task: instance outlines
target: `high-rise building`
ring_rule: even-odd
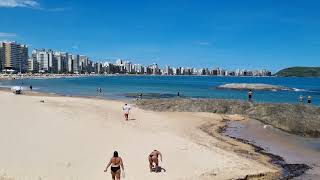
[[[64,73],[68,72],[68,66],[67,68],[68,60],[68,53],[62,52],[56,52],[54,53],[54,57],[56,60],[57,66],[56,71],[57,69],[57,73]]]
[[[128,73],[132,73],[132,63],[128,61],[125,61],[124,64],[125,72]]]
[[[79,66],[80,60],[80,56],[78,55],[72,55],[73,67],[73,73],[80,73]]]
[[[79,66],[79,70],[81,73],[88,72],[88,64],[89,58],[87,56],[81,55],[80,54]]]
[[[134,64],[132,69],[133,69],[134,72],[139,74],[143,74],[144,72],[144,67],[142,65],[138,64]]]
[[[152,74],[159,74],[160,73],[158,64],[154,63],[152,64],[154,65],[151,65],[152,70]]]
[[[67,70],[68,68],[68,73],[73,73],[73,59],[71,54],[69,54],[68,57],[67,68],[68,66]]]
[[[36,60],[38,62],[39,66],[39,71],[42,72],[56,73],[57,71],[57,61],[54,56],[54,52],[53,51],[49,49],[50,50],[42,49],[34,49],[32,52],[32,58]]]
[[[97,62],[95,63],[94,64],[94,70],[95,74],[99,74],[103,73],[102,68],[102,63],[98,62]]]
[[[87,71],[89,73],[95,72],[94,71],[93,66],[93,62],[90,60],[88,60]]]
[[[1,68],[9,70],[14,70],[18,72],[26,72],[28,67],[28,47],[25,45],[19,44],[15,42],[1,42],[1,53],[0,57],[1,61]]]
[[[36,59],[35,59],[31,57],[31,58],[28,59],[28,71],[34,73],[35,73],[39,72],[39,65]]]

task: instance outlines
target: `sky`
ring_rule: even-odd
[[[320,0],[314,0],[178,0],[114,0],[92,1],[76,0],[0,0],[0,40],[10,40],[29,45],[30,49],[37,48],[44,48],[81,54],[89,56],[92,60],[121,59],[128,59],[134,62],[146,65],[156,63],[162,66],[205,67],[211,68],[216,67],[231,69],[268,69],[274,72],[283,68],[293,66],[320,66]]]

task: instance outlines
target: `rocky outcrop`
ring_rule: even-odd
[[[248,89],[255,90],[268,90],[272,91],[279,90],[291,90],[293,89],[281,86],[266,84],[261,84],[243,83],[229,83],[231,84],[226,84],[218,86],[217,88],[220,89],[227,89],[244,90],[250,90]]]
[[[208,112],[224,114],[240,114],[250,118],[256,119],[262,122],[283,130],[287,132],[303,136],[320,137],[320,107],[305,105],[284,104],[266,103],[251,103],[231,100],[213,99],[193,99],[175,98],[173,99],[156,99],[142,100],[137,102],[137,105],[143,109],[155,111],[175,111],[198,112]]]

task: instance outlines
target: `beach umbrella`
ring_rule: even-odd
[[[15,86],[10,89],[14,92],[13,93],[17,94],[21,94],[22,92],[22,87],[18,86]]]
[[[14,86],[10,89],[13,91],[17,91],[22,90],[22,87],[18,86]]]

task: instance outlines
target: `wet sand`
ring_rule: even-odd
[[[209,179],[232,179],[243,178],[247,175],[262,174],[276,175],[280,169],[269,163],[269,157],[254,152],[252,147],[221,135],[217,131],[224,123],[221,115],[211,113],[159,112],[146,111],[133,106],[131,119],[127,123],[123,119],[121,109],[123,102],[90,98],[64,97],[54,95],[50,96],[37,93],[27,95],[15,95],[9,92],[0,91],[0,112],[1,116],[0,123],[0,140],[1,144],[0,163],[0,177],[6,173],[5,180],[11,178],[17,180],[24,178],[52,180],[65,180],[75,179],[80,180],[111,179],[109,172],[104,174],[103,170],[113,151],[117,149],[125,162],[126,179],[130,180],[143,179],[163,179],[167,180],[184,179],[204,180]],[[154,149],[160,150],[164,156],[164,160],[160,165],[168,171],[156,174],[148,171],[147,155]]]
[[[320,138],[308,138],[295,135],[289,134],[278,129],[276,129],[269,125],[266,125],[256,120],[250,119],[252,120],[243,121],[239,122],[231,121],[228,123],[228,127],[225,132],[226,135],[237,138],[246,140],[266,150],[266,152],[274,154],[282,157],[287,163],[292,164],[305,164],[311,167],[311,169],[301,176],[295,179],[320,179]]]

